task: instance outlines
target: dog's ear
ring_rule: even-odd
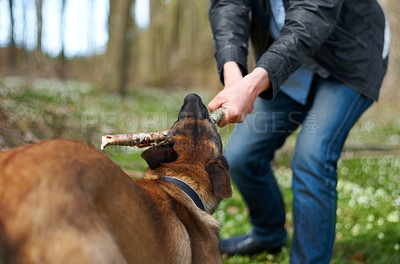
[[[156,168],[162,163],[169,163],[174,161],[178,158],[178,154],[177,153],[174,149],[174,143],[172,142],[166,142],[152,147],[148,149],[141,154],[141,157],[145,159],[150,169],[152,170]]]
[[[224,156],[220,157],[217,161],[213,161],[207,164],[205,169],[209,175],[210,180],[215,194],[218,199],[229,198],[232,196],[232,189],[230,183],[230,179],[228,173],[228,164]]]

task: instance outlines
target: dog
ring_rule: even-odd
[[[191,93],[185,98],[177,120],[170,130],[164,142],[147,149],[141,154],[149,166],[142,179],[133,180],[116,164],[95,148],[80,141],[66,140],[49,140],[13,149],[0,154],[0,263],[186,263],[223,263],[219,247],[219,223],[211,216],[220,201],[231,196],[232,191],[228,174],[228,165],[223,155],[221,139],[200,97]]]

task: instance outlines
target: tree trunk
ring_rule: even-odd
[[[105,83],[109,86],[107,90],[117,91],[122,95],[126,94],[128,68],[129,68],[131,41],[133,33],[129,34],[129,30],[135,28],[130,26],[133,20],[130,19],[130,9],[135,0],[112,0],[110,3],[109,28],[109,38],[107,50],[108,63],[107,61],[108,75]]]
[[[166,54],[165,49],[166,45],[164,35],[167,22],[168,23],[165,19],[165,2],[158,0],[150,1],[150,12],[151,14],[149,32],[150,36],[149,37],[151,49],[150,55],[151,62],[149,66],[151,83],[156,86],[161,86],[165,85],[166,75],[167,77],[168,66],[166,62]]]
[[[66,4],[66,0],[62,0],[61,7],[61,11],[60,16],[61,14],[60,32],[61,50],[59,56],[60,65],[59,66],[59,74],[60,78],[64,79],[66,76],[67,67],[67,63],[65,53],[65,29],[66,7],[65,9]],[[41,1],[43,0],[38,0]]]
[[[13,0],[9,0],[9,4],[10,24],[10,39],[9,44],[8,61],[8,65],[10,70],[15,70],[16,66],[16,62],[17,52],[15,38],[14,33],[14,28],[15,16],[13,8],[14,7],[13,2]]]
[[[37,24],[37,39],[36,52],[38,55],[41,54],[42,48],[42,0],[36,0],[36,6]]]

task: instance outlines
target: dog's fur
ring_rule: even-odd
[[[197,95],[191,95],[186,98],[179,115],[179,119],[171,129],[164,143],[146,150],[142,155],[149,165],[144,178],[136,181],[132,180],[111,160],[93,147],[79,141],[63,140],[52,140],[17,148],[0,154],[0,263],[184,263],[222,263],[218,237],[219,224],[211,215],[221,199],[231,195],[231,191],[226,161],[222,154],[221,140],[214,125],[209,121],[207,110]],[[197,192],[205,206],[206,212],[201,210],[179,189],[171,183],[158,179],[164,176],[170,176],[184,180]]]

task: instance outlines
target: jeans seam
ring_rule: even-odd
[[[329,152],[330,154],[333,147],[334,142],[336,142],[336,141],[348,120],[351,118],[351,114],[359,101],[360,95],[356,94],[347,112],[345,117],[339,126],[337,130],[332,138],[328,144],[327,150],[325,156],[323,175],[322,175],[325,180],[327,185],[330,186],[330,182],[328,180],[329,177],[327,177],[328,171],[328,167],[327,162],[329,158]],[[333,239],[334,241],[335,237],[335,226],[333,230],[330,235],[329,240]],[[329,205],[331,209],[332,208],[335,207],[335,202],[330,201],[333,199],[330,199]],[[328,223],[331,227],[332,224],[331,221],[335,221],[334,216],[333,218],[329,218]],[[331,191],[327,193],[331,196]],[[337,181],[337,176],[336,178],[336,183]]]
[[[354,98],[352,103],[350,107],[349,107],[345,117],[341,123],[339,127],[336,131],[336,132],[328,144],[327,150],[325,156],[325,158],[323,175],[324,179],[326,175],[326,171],[328,170],[327,166],[328,167],[326,163],[329,157],[329,153],[331,153],[331,149],[333,148],[333,144],[339,136],[344,126],[347,122],[351,116],[352,111],[355,107],[355,105],[359,102],[359,98],[362,97],[358,94],[356,94],[355,98]]]

